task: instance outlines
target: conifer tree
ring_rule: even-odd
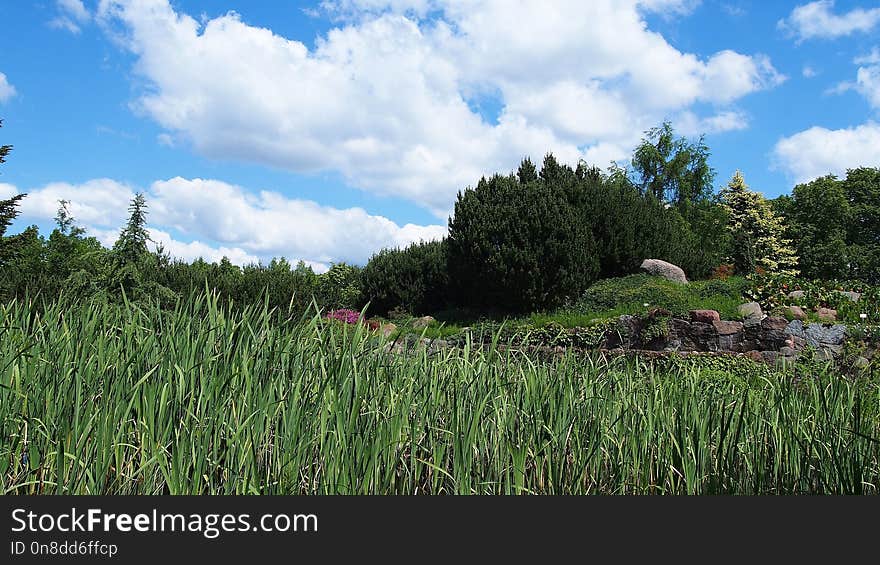
[[[147,243],[150,239],[146,229],[146,221],[147,207],[144,195],[139,192],[133,199],[129,207],[129,218],[117,241],[114,245],[114,249],[123,265],[136,264],[147,252]]]
[[[23,193],[7,199],[0,200],[0,265],[5,265],[14,255],[21,242],[21,238],[17,236],[7,237],[5,235],[8,228],[21,211],[18,208],[20,201],[27,195]],[[12,145],[2,145],[0,148],[0,163],[4,163],[6,157],[12,149]],[[2,127],[2,120],[0,120],[0,127]]]
[[[783,238],[784,228],[782,220],[773,210],[769,202],[759,193],[749,190],[741,172],[737,171],[729,183],[720,193],[721,202],[728,214],[728,226],[733,238],[731,259],[739,273],[747,274],[758,268],[771,273],[797,274],[797,258],[794,253],[791,241]]]

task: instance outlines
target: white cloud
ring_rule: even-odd
[[[0,199],[7,199],[18,194],[18,192],[15,186],[7,183],[0,183]]]
[[[776,144],[773,154],[776,166],[786,172],[796,183],[805,182],[830,173],[840,176],[845,174],[847,168],[863,166],[880,166],[880,124],[870,122],[853,128],[831,130],[820,127],[814,127],[782,139]]]
[[[857,72],[857,76],[855,89],[866,98],[871,106],[875,109],[880,109],[880,65],[873,65],[865,67],[860,67]]]
[[[749,119],[745,113],[738,111],[725,111],[715,115],[701,118],[689,111],[685,111],[677,116],[674,123],[677,124],[678,130],[681,133],[688,136],[695,136],[703,134],[713,134],[728,131],[734,131],[746,129],[749,124]]]
[[[724,3],[721,6],[722,10],[727,14],[732,17],[737,18],[741,17],[747,14],[747,10],[742,6],[738,4]]]
[[[797,37],[799,41],[816,38],[829,39],[850,35],[859,32],[863,33],[871,31],[880,21],[880,8],[873,8],[867,9],[857,8],[842,14],[834,14],[834,0],[820,0],[795,7],[787,18],[778,20],[777,27]]]
[[[233,264],[240,265],[255,264],[260,262],[259,257],[248,253],[237,247],[230,248],[225,246],[213,247],[197,240],[190,242],[181,242],[173,238],[168,232],[153,228],[148,230],[152,243],[151,248],[156,249],[160,244],[165,252],[173,257],[185,260],[189,262],[201,258],[209,262],[218,262],[224,257],[228,258]]]
[[[62,199],[70,201],[69,211],[81,224],[103,228],[114,228],[124,223],[127,216],[127,208],[135,193],[134,189],[128,185],[106,178],[92,180],[79,184],[74,184],[63,182],[54,182],[28,192],[28,196],[21,201],[20,210],[23,218],[33,220],[50,220],[55,217]]]
[[[0,103],[4,103],[17,94],[16,90],[14,86],[8,82],[7,76],[4,73],[0,72]]]
[[[857,65],[867,65],[880,64],[880,48],[876,47],[872,48],[871,52],[862,56],[856,57],[853,62]]]
[[[568,163],[597,154],[605,156],[635,145],[642,131],[700,101],[718,105],[720,113],[746,94],[777,85],[782,79],[767,58],[723,51],[704,59],[677,50],[660,35],[647,29],[642,10],[661,6],[656,2],[558,0],[550,10],[544,1],[521,1],[514,7],[501,0],[349,0],[324,3],[324,9],[348,18],[348,25],[332,28],[311,50],[302,43],[247,24],[233,13],[202,22],[174,10],[166,0],[101,0],[98,14],[106,30],[137,57],[136,70],[149,84],[134,105],[181,141],[190,142],[195,150],[210,157],[245,159],[299,172],[340,171],[351,185],[373,192],[410,199],[445,217],[457,192],[488,173],[512,170],[525,154],[537,158],[551,150]],[[497,123],[490,123],[469,107],[468,100],[496,96],[502,105]],[[693,2],[663,0],[664,6],[682,9]]]
[[[72,33],[77,34],[81,32],[81,25],[88,23],[91,19],[91,15],[81,0],[56,0],[56,6],[58,13],[56,17],[49,21],[49,25],[54,28],[64,29]]]
[[[157,135],[157,141],[160,145],[168,147],[174,147],[175,145],[174,138],[169,134],[165,133],[161,133]]]
[[[818,75],[818,71],[809,65],[805,65],[802,70],[802,76],[806,78],[813,78]]]
[[[294,262],[302,259],[320,270],[332,262],[344,261],[363,264],[374,253],[384,247],[404,246],[417,241],[439,239],[445,235],[446,227],[438,225],[399,225],[383,216],[371,215],[359,208],[341,209],[321,206],[313,202],[288,198],[276,192],[262,191],[255,194],[221,181],[175,178],[154,182],[145,193],[148,207],[148,223],[154,236],[173,255],[190,260],[200,256],[213,261],[227,255],[234,263],[241,264],[283,256]],[[53,183],[31,190],[21,204],[21,217],[26,221],[51,221],[56,214],[61,199],[69,200],[69,211],[79,223],[106,245],[111,246],[128,216],[127,208],[136,191],[132,186],[109,179],[94,179],[81,184]],[[19,193],[15,186],[0,183],[0,196]],[[169,235],[173,229],[190,241],[175,240]]]
[[[880,110],[880,50],[876,47],[868,54],[855,58],[853,62],[858,65],[863,65],[858,68],[855,81],[844,81],[837,84],[826,91],[827,94],[841,94],[850,91],[855,91],[862,95],[874,109]]]
[[[278,256],[301,257],[324,263],[342,260],[362,263],[382,247],[406,245],[414,241],[436,239],[445,235],[445,226],[398,225],[385,217],[370,215],[361,208],[339,209],[321,206],[311,201],[290,199],[276,192],[261,191],[257,194],[248,193],[240,187],[214,180],[176,178],[154,182],[148,195],[153,220],[160,225],[175,229],[183,234],[206,239],[241,248],[264,257]]]

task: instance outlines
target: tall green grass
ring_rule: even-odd
[[[666,368],[634,361],[567,356],[557,361],[540,361],[509,350],[464,347],[436,354],[389,355],[363,327],[348,327],[314,318],[289,320],[261,305],[234,312],[207,295],[182,302],[173,312],[136,306],[56,302],[39,309],[19,301],[0,307],[0,492],[7,494],[48,493],[130,494],[497,493],[877,493],[880,486],[880,392],[877,382],[848,380],[823,371],[793,379],[764,371],[742,379],[687,365]]]

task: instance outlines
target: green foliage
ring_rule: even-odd
[[[9,261],[13,259],[23,243],[23,238],[19,236],[6,236],[6,232],[10,225],[20,213],[19,207],[21,200],[27,195],[22,193],[15,195],[8,199],[4,199],[0,200],[0,269],[5,269]],[[0,148],[0,164],[4,163],[6,157],[12,149],[12,145],[2,145]],[[0,127],[2,127],[2,120],[0,120]]]
[[[0,146],[0,164],[4,163],[8,154],[10,153],[13,147],[12,145],[5,144]],[[0,128],[2,128],[2,120],[0,120]]]
[[[715,172],[708,164],[709,150],[701,136],[697,142],[690,142],[682,137],[676,137],[670,122],[666,121],[660,126],[647,131],[642,141],[635,151],[631,162],[633,173],[633,183],[641,189],[642,194],[653,196],[657,200],[679,204],[699,201],[711,197]]]
[[[880,472],[880,384],[877,380],[841,378],[837,368],[817,365],[797,369],[797,381],[764,365],[724,359],[670,359],[659,362],[568,353],[550,361],[491,346],[428,354],[390,356],[364,325],[323,324],[319,319],[278,318],[264,303],[234,311],[213,296],[194,296],[169,308],[84,301],[48,302],[37,315],[31,302],[0,304],[0,494],[81,494],[288,494],[878,494]]]
[[[863,167],[848,170],[843,185],[849,205],[849,217],[846,226],[846,240],[849,251],[849,277],[865,281],[875,285],[880,285],[880,168]]]
[[[374,255],[365,266],[361,275],[362,290],[365,300],[369,301],[371,311],[384,314],[396,308],[417,313],[436,312],[447,305],[449,280],[448,275],[446,245],[445,240],[424,243],[415,243],[404,249],[385,249]]]
[[[653,277],[643,274],[599,281],[588,289],[575,304],[565,310],[586,314],[602,313],[606,316],[610,314],[643,314],[650,308],[662,308],[677,316],[686,318],[692,309],[716,309],[722,317],[728,319],[737,319],[737,307],[742,301],[741,293],[744,289],[743,279],[734,277],[726,280],[697,281],[684,286],[659,277]]]
[[[830,281],[812,280],[781,275],[754,275],[748,277],[749,287],[744,296],[749,300],[758,302],[766,312],[781,312],[782,307],[792,305],[802,306],[807,311],[819,308],[828,308],[837,310],[839,320],[851,323],[880,323],[880,287],[869,285],[862,281]],[[861,294],[859,301],[855,303],[841,291],[853,291]],[[800,298],[790,298],[789,294],[794,291],[801,291],[805,294]],[[862,319],[860,314],[866,314],[866,319]]]
[[[142,193],[137,193],[129,206],[129,218],[113,248],[115,256],[122,266],[136,266],[147,253],[147,243],[150,239],[146,229],[146,223],[147,207],[145,197]]]
[[[319,276],[317,288],[317,293],[319,304],[327,309],[360,309],[362,298],[360,284],[361,268],[341,262],[332,265],[328,271]]]
[[[785,229],[781,219],[774,211],[769,202],[760,194],[749,190],[741,174],[738,170],[732,179],[719,195],[728,217],[728,227],[733,239],[731,261],[740,274],[747,275],[759,268],[765,272],[796,275],[797,258],[792,250],[791,241],[783,238]]]
[[[796,242],[803,275],[810,279],[857,279],[876,285],[880,284],[880,188],[880,169],[863,167],[848,170],[845,179],[840,180],[831,174],[794,187],[791,198],[780,200],[778,206],[784,213],[789,224],[789,237]]]
[[[644,196],[624,177],[617,175],[603,177],[594,170],[589,170],[580,180],[578,190],[582,192],[582,222],[590,227],[596,244],[595,254],[599,261],[599,277],[606,278],[630,274],[638,269],[643,260],[649,258],[663,259],[678,265],[691,274],[701,273],[711,267],[715,258],[705,261],[701,249],[706,247],[697,238],[678,209],[669,209],[651,195]]]
[[[519,312],[552,307],[571,297],[577,296],[598,274],[594,240],[588,224],[583,221],[583,192],[578,190],[575,172],[568,166],[559,165],[551,155],[547,155],[538,180],[532,180],[530,163],[524,161],[519,176],[496,176],[481,179],[476,188],[459,194],[449,223],[448,254],[450,279],[456,282],[455,297],[459,304],[484,307],[501,311]]]
[[[787,220],[790,224],[790,233],[797,246],[801,269],[804,276],[811,279],[839,279],[848,277],[847,269],[848,257],[846,225],[850,215],[849,205],[841,182],[831,175],[795,186],[791,200],[786,208]]]

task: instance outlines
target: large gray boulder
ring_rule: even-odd
[[[657,259],[645,259],[640,268],[644,271],[653,276],[658,276],[677,283],[687,284],[688,282],[684,270],[673,264]]]

